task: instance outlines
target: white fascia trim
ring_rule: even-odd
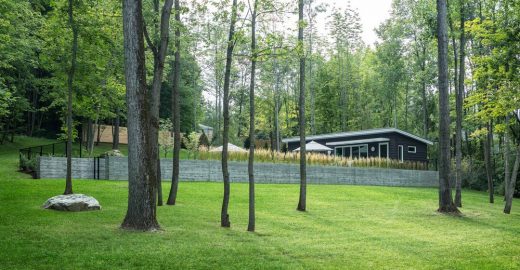
[[[306,137],[306,140],[310,140],[329,139],[336,138],[353,136],[368,135],[383,133],[396,132],[403,135],[414,139],[420,141],[429,145],[433,145],[433,142],[430,141],[409,133],[395,128],[384,128],[380,129],[375,129],[359,131],[325,134],[310,136]],[[296,142],[301,139],[298,137],[293,137],[291,138],[287,138],[282,140],[283,143]]]

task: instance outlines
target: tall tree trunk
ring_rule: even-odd
[[[460,31],[461,31],[460,35],[459,72],[458,84],[456,96],[456,184],[455,205],[458,207],[462,207],[461,191],[462,181],[462,132],[463,102],[464,89],[465,71],[465,32],[464,28],[465,20],[465,12],[464,8],[465,2],[464,0],[460,0],[460,17]]]
[[[97,129],[96,140],[96,146],[98,146],[100,142],[101,138],[101,127],[99,123],[98,116],[96,116],[95,125]]]
[[[73,0],[68,0],[68,12],[69,24],[72,30],[73,36],[72,46],[71,53],[71,65],[68,74],[68,90],[67,113],[67,145],[66,152],[67,160],[66,181],[66,185],[64,193],[65,195],[73,193],[72,184],[72,144],[73,138],[72,131],[73,127],[72,120],[72,107],[73,85],[76,66],[76,61],[78,46],[78,30],[74,20],[73,11]]]
[[[114,127],[113,140],[112,149],[114,150],[118,150],[119,148],[119,133],[120,121],[119,108],[116,108],[116,117],[114,123]]]
[[[250,89],[249,94],[250,108],[250,112],[249,139],[250,143],[249,148],[248,169],[249,183],[249,209],[248,226],[247,230],[251,232],[255,232],[255,192],[254,169],[255,126],[255,77],[257,56],[256,49],[256,20],[257,12],[258,0],[254,0],[251,22],[251,68]]]
[[[408,117],[409,105],[408,107],[409,101],[409,82],[407,79],[405,86],[405,130],[408,130]]]
[[[428,103],[427,96],[426,79],[423,77],[426,75],[424,75],[426,67],[425,59],[426,55],[426,50],[424,45],[423,50],[423,58],[421,66],[422,76],[421,81],[421,85],[422,91],[421,91],[423,107],[423,136],[428,139],[428,134],[429,126],[428,121],[429,117],[428,112]]]
[[[490,203],[494,203],[494,184],[493,177],[492,154],[492,143],[493,139],[492,128],[492,124],[493,123],[490,122],[486,123],[487,134],[484,146],[485,163],[486,171],[486,175],[488,184],[489,200]]]
[[[238,104],[239,107],[237,121],[238,121],[237,126],[237,138],[240,138],[242,135],[242,130],[243,120],[242,122],[243,117],[242,116],[245,98],[246,85],[245,80],[245,72],[246,71],[242,70],[241,75],[241,81],[242,79],[240,90],[240,94]]]
[[[310,98],[311,122],[310,120],[311,128],[311,134],[314,135],[316,134],[316,129],[315,124],[316,126],[315,117],[315,91],[313,81],[314,83],[313,70],[313,63],[312,59],[313,49],[313,29],[312,10],[312,6],[313,0],[310,0],[308,4],[309,6],[309,12],[311,13],[309,17],[309,24],[310,28],[309,35],[309,53],[310,57],[308,61],[309,63],[309,79],[310,85],[309,83]]]
[[[458,213],[459,211],[453,202],[450,185],[450,130],[448,80],[448,61],[447,16],[447,11],[446,0],[437,0],[437,28],[438,50],[438,67],[439,107],[439,113],[440,117],[439,122],[439,207],[438,212],[454,213]]]
[[[172,118],[174,133],[173,165],[171,187],[167,203],[169,205],[175,205],[176,201],[179,181],[180,159],[181,138],[180,129],[180,78],[181,74],[180,69],[180,64],[181,60],[180,53],[180,7],[179,0],[175,0],[175,22],[176,20],[174,51],[175,49],[174,61],[172,99]]]
[[[298,40],[299,44],[302,48],[299,58],[300,69],[299,80],[299,121],[300,143],[300,191],[299,200],[297,208],[298,211],[306,211],[306,159],[305,118],[305,56],[303,50],[303,40],[304,36],[303,32],[304,28],[303,17],[304,0],[299,0],[299,10],[298,33]]]
[[[91,118],[90,117],[87,121],[87,151],[89,156],[91,156],[93,151],[94,145],[94,137],[95,133],[94,128],[95,126]]]
[[[504,201],[508,200],[507,199],[508,191],[510,182],[510,159],[509,161],[510,150],[511,146],[510,146],[508,133],[506,127],[506,131],[505,130],[504,137],[503,151],[504,157],[504,185]],[[510,116],[506,114],[505,121],[506,126],[507,128],[508,123],[509,125]]]
[[[504,210],[503,212],[509,215],[512,207],[513,197],[515,190],[518,173],[518,172],[520,168],[520,144],[518,144],[516,148],[516,155],[515,162],[513,168],[513,170],[509,179],[506,178],[507,191],[506,194],[506,201],[505,205]]]
[[[32,92],[32,99],[31,97],[32,106],[30,114],[30,124],[28,137],[32,137],[35,129],[35,125],[37,116],[38,98],[38,92],[37,88],[33,88],[31,92]]]
[[[229,94],[231,70],[232,60],[232,56],[235,44],[234,38],[235,32],[235,25],[237,18],[237,0],[233,0],[232,6],[230,27],[227,46],[225,72],[223,94],[223,116],[224,120],[223,133],[222,164],[222,168],[224,187],[224,193],[221,214],[221,227],[230,227],[230,223],[228,210],[230,191],[230,183],[228,167],[228,153],[229,131]]]
[[[159,225],[156,219],[156,205],[157,169],[157,152],[150,137],[152,132],[150,122],[151,111],[149,108],[152,102],[149,95],[146,84],[146,78],[145,55],[143,35],[144,22],[142,14],[142,0],[123,0],[123,17],[125,80],[127,93],[128,131],[128,160],[129,192],[127,213],[121,226],[126,229],[147,231],[159,229]]]
[[[160,93],[163,77],[164,66],[169,40],[169,22],[173,0],[166,0],[162,8],[160,22],[160,26],[157,25],[157,19],[154,20],[155,37],[159,32],[159,40],[155,41],[159,43],[155,45],[144,28],[144,33],[148,46],[151,50],[154,58],[154,66],[152,84],[150,95],[150,122],[151,134],[150,138],[152,150],[151,151],[155,152],[155,157],[157,164],[156,168],[158,177],[157,179],[158,205],[162,205],[162,182],[160,162],[160,151],[158,143],[159,122]],[[159,11],[159,0],[154,0],[154,12],[157,14],[155,18],[157,18]]]

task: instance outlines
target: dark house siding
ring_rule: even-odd
[[[390,159],[398,159],[398,146],[403,145],[403,159],[407,161],[414,161],[427,162],[427,145],[426,143],[404,135],[397,132],[383,132],[385,133],[380,133],[365,135],[361,135],[341,137],[321,139],[312,139],[316,142],[329,147],[333,149],[339,146],[333,146],[327,145],[327,143],[336,142],[347,141],[362,140],[380,138],[388,138],[389,154]],[[379,142],[363,143],[368,145],[368,157],[379,157]],[[291,151],[299,147],[299,141],[294,142],[288,142],[288,150]],[[408,153],[408,146],[416,146],[416,153]],[[307,143],[311,141],[307,139]],[[371,151],[373,147],[375,151]]]

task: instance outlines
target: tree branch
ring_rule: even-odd
[[[157,48],[154,45],[149,36],[147,29],[146,24],[143,24],[144,34],[145,39],[149,48],[152,52],[155,58],[156,57],[158,56]]]

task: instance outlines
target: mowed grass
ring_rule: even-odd
[[[500,199],[492,206],[484,193],[464,190],[463,198],[462,218],[436,213],[437,189],[353,186],[308,185],[308,211],[304,213],[295,210],[298,197],[298,185],[256,185],[257,233],[247,233],[247,184],[232,184],[230,205],[231,229],[224,229],[219,226],[222,183],[180,183],[178,205],[158,207],[158,220],[164,230],[152,233],[130,232],[118,229],[126,213],[127,183],[92,180],[74,180],[74,192],[95,196],[104,207],[101,211],[70,213],[41,209],[46,199],[63,192],[65,180],[36,180],[17,172],[17,147],[1,145],[0,150],[0,269],[240,269],[513,269],[520,269],[520,200],[514,200],[512,215],[502,215],[502,203]],[[169,183],[163,185],[166,198]]]

